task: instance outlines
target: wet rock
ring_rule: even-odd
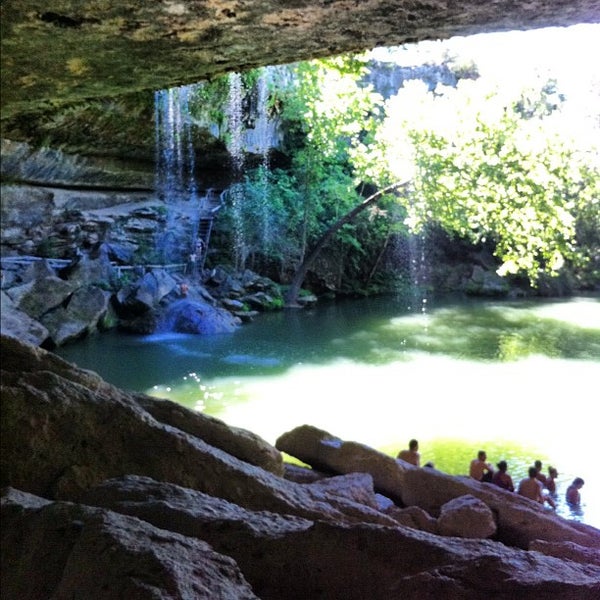
[[[143,171],[127,168],[125,161],[112,164],[108,169],[105,161],[92,158],[66,154],[60,150],[46,147],[36,148],[22,142],[2,139],[2,175],[8,180],[21,181],[49,185],[73,185],[123,188],[124,187],[153,188],[153,174],[151,170]]]
[[[169,331],[197,334],[215,334],[235,331],[240,324],[240,320],[227,311],[206,303],[184,300],[180,300],[173,303],[168,307],[162,320],[162,327]]]

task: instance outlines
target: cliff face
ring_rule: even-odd
[[[8,0],[2,4],[2,114],[7,117],[77,100],[108,97],[145,89],[158,89],[206,79],[232,71],[243,71],[250,68],[404,43],[491,31],[568,25],[599,20],[598,0],[533,0],[529,2],[462,0],[454,2],[429,1],[365,0],[360,2],[311,0],[283,3],[276,0],[218,0],[209,3],[192,0],[178,0],[155,2],[75,2],[71,0]]]

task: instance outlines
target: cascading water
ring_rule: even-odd
[[[423,232],[408,234],[409,270],[410,274],[412,303],[411,310],[414,312],[420,311],[424,315],[427,311],[427,291],[429,280],[429,270],[426,255],[426,234]]]
[[[257,97],[256,118],[254,132],[254,150],[261,160],[258,170],[258,186],[259,196],[257,200],[257,218],[260,222],[261,246],[267,254],[273,242],[272,228],[270,223],[269,190],[268,174],[269,170],[269,151],[272,146],[271,124],[268,113],[269,77],[270,70],[266,68],[261,70],[257,83]]]
[[[189,117],[189,101],[199,84],[155,91],[156,161],[155,182],[157,194],[165,202],[166,212],[166,221],[164,229],[157,237],[156,242],[157,254],[163,263],[182,260],[187,253],[187,245],[180,242],[184,238],[178,230],[176,207],[180,206],[182,202],[197,201],[197,192],[195,178],[195,156],[192,140],[191,121]]]
[[[241,75],[237,73],[229,73],[229,85],[227,111],[229,137],[228,148],[232,161],[234,181],[229,190],[234,231],[234,256],[236,268],[240,270],[244,267],[248,252],[245,237],[245,230],[243,222],[243,190],[241,181],[244,160],[243,151],[243,124],[242,115],[243,85]]]
[[[274,77],[287,72],[283,67],[265,67],[259,71],[255,86],[251,89],[245,89],[240,74],[234,73],[229,75],[229,87],[227,111],[228,149],[232,159],[233,183],[227,192],[234,235],[234,247],[236,268],[240,270],[246,267],[247,260],[255,258],[256,254],[269,255],[275,244],[275,227],[272,222],[272,212],[270,208],[269,187],[270,151],[280,144],[280,133],[278,120],[271,117],[269,110],[269,101],[270,89]],[[252,169],[252,175],[245,179],[245,175]]]

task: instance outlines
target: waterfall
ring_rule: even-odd
[[[192,142],[191,123],[189,116],[189,104],[190,98],[198,84],[154,92],[155,94],[156,146],[156,189],[160,196],[167,202],[183,199],[191,199],[195,196],[196,188],[194,173],[195,167],[195,156]]]
[[[280,133],[277,120],[272,118],[269,109],[270,87],[275,76],[279,77],[283,69],[276,67],[266,67],[259,70],[255,85],[251,90],[245,89],[240,75],[236,73],[229,74],[229,87],[227,111],[228,149],[232,158],[233,178],[234,182],[228,190],[234,240],[233,241],[236,269],[244,269],[248,259],[255,256],[268,254],[275,243],[269,194],[270,151],[280,143]],[[244,177],[248,168],[253,168],[255,176],[249,182]]]
[[[260,164],[258,168],[258,179],[257,218],[260,224],[260,239],[262,250],[268,253],[273,241],[273,229],[271,225],[269,198],[269,151],[273,144],[273,124],[269,117],[268,110],[269,82],[270,68],[261,69],[257,84],[257,97],[256,116],[254,132],[254,146],[253,151],[260,156]],[[248,143],[250,148],[250,139]]]
[[[245,236],[243,213],[243,190],[241,181],[244,163],[243,146],[243,122],[242,115],[243,85],[241,75],[235,72],[229,74],[228,79],[229,85],[227,111],[229,137],[228,142],[228,149],[232,159],[233,173],[233,183],[230,188],[229,193],[233,223],[235,267],[239,270],[244,268],[248,252]]]
[[[415,312],[419,311],[425,315],[427,311],[427,291],[430,278],[428,265],[426,255],[426,232],[422,231],[418,233],[408,232],[408,254],[410,279],[411,301],[411,311]]]
[[[185,244],[186,232],[182,229],[186,222],[180,223],[181,204],[191,202],[198,203],[195,175],[195,154],[193,146],[190,112],[190,100],[201,83],[155,91],[155,131],[156,147],[155,188],[158,195],[165,203],[166,212],[164,229],[157,235],[156,244],[157,254],[164,263],[185,260],[189,252],[189,243]],[[192,217],[191,230],[197,229],[197,214],[195,227]]]

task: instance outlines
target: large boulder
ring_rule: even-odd
[[[366,445],[351,441],[345,441],[325,431],[309,425],[303,425],[281,435],[276,441],[275,445],[279,450],[297,458],[315,469],[333,473],[344,474],[355,472],[368,472],[373,478],[375,490],[400,503],[405,471],[415,468],[404,461],[396,460]]]
[[[58,277],[56,273],[50,266],[46,260],[34,263],[30,268],[26,279],[21,285],[14,286],[5,291],[13,301],[18,309],[38,320],[42,317],[63,304],[76,289],[74,285]]]
[[[156,419],[161,422],[177,428],[205,441],[209,444],[225,451],[229,454],[280,476],[284,474],[283,458],[280,452],[257,435],[247,430],[230,426],[218,419],[186,408],[172,401],[144,396],[137,396],[138,402],[145,409]]]
[[[60,306],[46,315],[42,316],[40,321],[48,330],[53,342],[57,347],[70,341],[78,339],[96,331],[110,310],[110,293],[96,286],[89,286],[75,291],[70,298],[66,306]]]
[[[2,333],[20,340],[26,343],[38,346],[42,345],[49,337],[49,332],[46,327],[23,311],[19,310],[13,301],[4,291],[0,291],[0,329]]]
[[[88,600],[103,600],[125,598],[129,600],[164,599],[248,600],[257,598],[234,560],[213,550],[207,543],[196,538],[158,528],[142,520],[113,512],[80,504],[54,503],[14,490],[8,490],[2,498],[2,596],[8,600],[45,600],[49,598],[84,598]]]
[[[439,535],[456,536],[466,538],[484,539],[492,536],[497,529],[491,509],[482,501],[470,495],[465,495],[451,500],[442,506],[440,515],[437,521]]]
[[[240,319],[236,317],[227,310],[202,302],[182,299],[169,305],[163,317],[161,327],[167,330],[183,333],[206,334],[226,333],[235,331],[241,323]]]

